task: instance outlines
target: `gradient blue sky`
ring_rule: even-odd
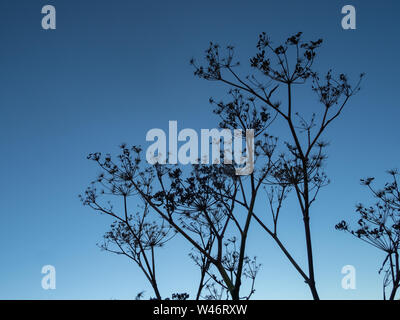
[[[227,88],[194,78],[188,62],[192,56],[200,57],[210,41],[235,45],[243,63],[253,54],[258,34],[266,30],[277,42],[300,30],[310,39],[323,37],[325,41],[318,63],[322,70],[330,69],[355,75],[365,71],[367,75],[362,90],[353,100],[341,119],[328,130],[326,138],[330,143],[327,171],[333,183],[322,191],[313,209],[312,224],[318,286],[322,299],[381,299],[381,277],[377,274],[382,256],[377,250],[334,230],[334,225],[343,218],[354,216],[354,206],[359,200],[368,202],[370,194],[359,185],[359,178],[375,174],[384,182],[384,170],[400,165],[398,124],[400,116],[398,101],[399,50],[398,33],[399,2],[394,0],[374,1],[283,0],[279,1],[214,1],[108,1],[2,0],[0,4],[0,108],[0,173],[0,253],[0,299],[131,299],[141,290],[152,293],[140,271],[129,260],[100,251],[95,245],[112,221],[83,207],[77,197],[99,171],[86,158],[87,153],[95,151],[114,152],[120,142],[145,145],[145,133],[153,127],[167,128],[169,120],[177,120],[180,128],[213,128],[217,123],[207,102],[210,96],[223,97]],[[263,264],[254,298],[277,299],[310,299],[306,285],[272,242],[257,228],[252,228],[249,254],[257,254]],[[191,290],[196,269],[187,257],[190,247],[177,239],[159,253],[163,267],[159,275],[162,295]],[[298,213],[289,207],[283,237],[294,254],[303,264],[305,251]],[[49,32],[41,29],[41,7],[46,4],[55,5],[57,12],[57,29]],[[357,31],[341,29],[341,7],[351,3],[357,8]],[[57,290],[41,289],[41,267],[47,264],[55,265],[57,273]],[[341,267],[348,264],[355,265],[357,272],[357,290],[341,289]]]

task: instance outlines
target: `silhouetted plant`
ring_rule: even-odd
[[[135,300],[142,300],[142,299],[144,295],[145,291],[142,291],[140,292],[135,296]]]
[[[204,275],[209,277],[203,282],[203,287],[206,288],[208,293],[204,297],[205,300],[214,300],[229,299],[230,295],[230,292],[224,281],[214,273],[212,272],[211,268],[204,268],[206,274]],[[237,240],[235,236],[234,238],[229,239],[224,243],[225,253],[222,259],[222,263],[232,282],[234,281],[237,276],[240,255],[237,249]],[[257,257],[250,258],[246,255],[243,259],[243,277],[250,280],[250,288],[249,293],[245,296],[239,298],[249,300],[255,291],[255,281],[261,266],[257,261]],[[190,255],[197,265],[200,266],[205,256],[198,255],[191,253]]]
[[[187,293],[175,293],[173,294],[172,295],[172,300],[187,300],[189,298],[189,294]]]
[[[389,299],[393,300],[400,285],[399,247],[400,245],[400,191],[398,183],[400,174],[396,170],[387,171],[391,177],[391,181],[385,184],[383,188],[378,190],[372,187],[373,178],[361,179],[361,183],[369,188],[377,202],[373,206],[366,207],[362,204],[357,204],[356,211],[359,216],[358,224],[358,228],[354,229],[350,229],[346,221],[342,221],[336,225],[336,229],[345,231],[384,252],[386,255],[379,272],[384,271],[385,273],[383,283],[383,296],[386,300],[386,288],[391,287]]]
[[[359,90],[362,73],[359,81],[353,88],[349,83],[346,75],[340,74],[336,79],[330,70],[322,79],[313,69],[316,52],[322,43],[322,39],[306,42],[301,39],[303,33],[299,32],[288,39],[284,44],[275,46],[265,33],[260,34],[258,42],[256,55],[250,59],[250,66],[255,69],[264,80],[259,80],[259,76],[254,75],[243,77],[235,70],[240,64],[234,59],[234,49],[231,45],[224,50],[217,44],[211,43],[205,54],[205,65],[198,64],[193,58],[191,62],[195,69],[194,74],[202,79],[220,82],[231,87],[230,92],[234,99],[232,103],[209,101],[217,106],[214,112],[222,118],[221,126],[237,129],[247,125],[247,120],[252,118],[251,107],[263,118],[273,112],[286,124],[291,141],[285,143],[285,149],[276,160],[271,160],[271,145],[275,150],[276,140],[261,129],[265,144],[258,140],[258,154],[267,155],[267,160],[272,166],[267,175],[257,180],[267,188],[269,202],[277,207],[272,207],[273,225],[269,227],[253,210],[247,203],[236,202],[252,212],[252,216],[275,241],[308,285],[315,300],[319,298],[316,287],[310,225],[310,207],[315,200],[320,189],[329,182],[322,168],[325,157],[323,151],[327,144],[321,140],[323,132],[342,112],[349,99]],[[298,201],[305,232],[308,267],[308,274],[301,268],[278,237],[277,226],[283,200],[290,191],[294,191]],[[316,94],[318,100],[322,105],[321,112],[305,115],[295,110],[293,99],[293,88],[297,85],[303,85],[310,82],[312,84],[310,89]],[[287,99],[286,107],[282,108],[282,102],[275,97],[280,91],[281,87]],[[255,128],[266,128],[262,121],[251,121]],[[262,105],[256,107],[257,103]]]
[[[256,195],[261,183],[256,183],[254,175],[250,175],[253,184],[251,202],[247,214],[247,218],[243,221],[237,217],[242,213],[235,209],[235,200],[239,196],[240,182],[237,177],[233,165],[194,165],[189,173],[185,174],[181,169],[175,166],[163,165],[151,165],[142,162],[141,149],[137,147],[129,147],[122,145],[120,154],[115,163],[110,155],[102,157],[100,153],[89,154],[88,158],[94,161],[99,165],[103,172],[94,184],[106,185],[111,194],[123,195],[124,203],[128,195],[134,195],[146,203],[146,210],[150,209],[156,214],[176,232],[180,234],[192,244],[201,257],[201,277],[197,298],[201,298],[201,289],[205,287],[206,275],[210,276],[210,265],[214,266],[222,279],[220,283],[226,288],[233,299],[240,299],[240,290],[243,276],[247,278],[248,274],[252,274],[252,287],[250,295],[254,292],[254,283],[256,272],[248,273],[246,268],[249,264],[245,251],[246,242]],[[95,187],[91,186],[87,190],[82,199],[85,204],[100,212],[116,217],[111,208],[106,208],[98,202],[99,193]],[[235,271],[228,270],[226,257],[228,253],[224,241],[238,232],[239,241]],[[266,176],[272,166],[265,166],[261,175]],[[241,194],[246,192],[243,188]]]
[[[321,140],[323,132],[342,112],[349,99],[359,90],[360,81],[353,87],[349,84],[346,76],[342,74],[335,79],[330,70],[322,80],[312,68],[317,49],[323,40],[303,42],[299,33],[290,38],[282,45],[275,47],[264,32],[259,38],[256,56],[250,60],[250,66],[256,69],[267,80],[262,82],[254,75],[242,79],[234,69],[239,64],[233,61],[234,47],[228,47],[225,56],[221,52],[220,47],[212,43],[206,53],[206,67],[200,66],[192,60],[196,75],[207,80],[219,81],[230,86],[228,102],[210,99],[215,114],[220,117],[220,128],[235,129],[253,129],[255,140],[254,151],[254,170],[247,176],[236,175],[235,168],[232,164],[193,165],[190,171],[177,166],[165,165],[150,165],[142,161],[141,148],[121,146],[121,153],[115,162],[110,155],[103,156],[99,153],[90,154],[88,158],[98,164],[104,174],[98,183],[105,181],[110,184],[112,192],[129,192],[140,200],[170,228],[179,234],[193,246],[192,258],[200,268],[200,282],[196,298],[219,299],[223,297],[235,299],[249,299],[255,291],[254,282],[260,266],[255,258],[251,260],[247,254],[248,235],[254,219],[269,234],[309,286],[314,299],[319,299],[315,283],[310,224],[310,207],[317,197],[319,190],[329,182],[322,168],[325,160],[324,150],[327,144]],[[282,214],[283,202],[292,191],[297,198],[304,227],[307,251],[308,273],[303,270],[278,236],[278,222]],[[294,86],[308,83],[322,105],[322,111],[305,115],[294,110],[292,91]],[[267,132],[277,119],[285,121],[291,141],[284,142],[281,152],[277,152],[278,138]],[[90,203],[94,209],[110,214],[108,209],[99,209],[96,200],[98,196],[96,188],[89,188],[84,198],[84,204]],[[255,209],[258,198],[268,204],[265,211],[272,213],[272,223],[267,223]],[[283,108],[281,102],[276,97],[282,86],[287,100],[287,107]],[[245,278],[250,282],[250,292],[246,295],[241,294],[242,282]],[[292,49],[294,62],[290,64],[289,49]],[[201,293],[204,288],[209,293],[205,296]],[[274,64],[270,56],[276,59]]]
[[[106,214],[116,219],[111,225],[110,230],[105,234],[103,243],[99,245],[101,249],[113,253],[126,256],[135,262],[139,267],[151,285],[157,298],[161,299],[156,276],[156,268],[155,249],[164,245],[174,234],[171,230],[170,226],[156,216],[151,220],[149,212],[148,204],[145,203],[140,212],[134,214],[130,214],[128,204],[128,198],[134,194],[134,189],[125,179],[111,178],[102,172],[94,182],[87,189],[84,195],[80,195],[80,199],[84,204],[101,213]],[[102,202],[102,198],[111,195],[120,197],[122,204],[119,210],[115,210],[114,206],[110,201]],[[100,193],[97,189],[97,185],[101,187]],[[143,295],[143,292],[136,297],[139,298]]]

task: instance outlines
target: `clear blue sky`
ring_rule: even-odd
[[[370,194],[359,185],[359,178],[375,175],[383,182],[385,169],[400,166],[398,82],[399,68],[398,16],[400,7],[399,1],[330,1],[324,0],[238,1],[234,0],[202,1],[108,1],[2,0],[0,4],[0,151],[0,217],[0,299],[131,299],[141,290],[152,292],[138,268],[127,259],[100,251],[96,245],[112,221],[82,206],[77,197],[99,171],[86,158],[87,153],[95,151],[114,152],[120,142],[145,145],[145,133],[152,128],[168,126],[168,120],[177,120],[180,128],[213,128],[217,123],[208,104],[209,96],[224,97],[225,88],[193,77],[188,61],[193,56],[200,57],[210,41],[235,45],[244,64],[253,52],[258,34],[265,30],[277,42],[298,31],[303,31],[306,38],[324,38],[325,42],[318,61],[321,70],[333,69],[353,76],[363,71],[367,74],[362,90],[353,100],[341,118],[328,130],[326,138],[330,142],[327,172],[333,183],[322,191],[312,213],[312,219],[317,281],[321,299],[381,299],[381,277],[377,274],[382,257],[377,250],[334,230],[335,223],[342,219],[354,216],[354,205],[359,201],[368,202]],[[277,248],[257,227],[251,231],[249,254],[257,254],[262,264],[255,298],[310,299],[310,294],[305,284]],[[191,247],[177,240],[159,254],[164,267],[159,274],[161,291],[164,296],[194,289],[193,275],[197,270],[187,256]],[[304,262],[303,234],[295,207],[288,207],[283,236],[294,255]],[[57,29],[49,32],[41,29],[41,7],[46,4],[55,5],[57,12]],[[352,3],[357,9],[357,31],[341,29],[341,7]],[[41,289],[41,267],[47,264],[55,265],[57,273],[57,290]],[[341,268],[349,263],[357,269],[357,290],[341,289]]]

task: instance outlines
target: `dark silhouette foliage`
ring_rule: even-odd
[[[326,158],[324,151],[327,145],[322,139],[323,134],[331,123],[340,116],[351,97],[359,90],[360,80],[352,86],[344,73],[334,77],[332,70],[321,76],[312,68],[322,41],[302,41],[302,32],[290,37],[282,44],[275,46],[266,34],[262,32],[257,43],[255,56],[250,59],[249,67],[256,72],[252,75],[241,77],[237,69],[240,65],[235,59],[233,46],[228,46],[224,51],[219,45],[211,43],[205,54],[205,65],[200,65],[193,59],[194,74],[200,78],[223,83],[229,87],[227,101],[210,99],[214,112],[220,119],[220,127],[230,129],[254,129],[254,150],[245,141],[246,151],[254,152],[254,171],[246,176],[237,175],[233,164],[222,164],[225,155],[221,154],[221,164],[207,165],[194,165],[186,169],[179,166],[152,164],[144,162],[141,147],[122,145],[120,154],[115,158],[108,154],[92,153],[87,157],[98,165],[102,173],[82,197],[82,202],[97,211],[114,217],[117,221],[106,236],[106,244],[116,245],[123,254],[119,244],[127,253],[132,246],[144,260],[143,270],[156,292],[153,249],[163,244],[175,233],[193,246],[190,256],[201,271],[196,299],[249,299],[255,293],[255,280],[260,268],[257,258],[248,256],[248,235],[254,221],[263,228],[269,237],[275,242],[309,287],[314,299],[319,299],[315,279],[310,222],[310,209],[322,187],[328,184],[329,180],[323,169]],[[297,198],[299,217],[304,229],[308,272],[303,269],[281,239],[279,229],[279,219],[284,213],[284,202],[290,194]],[[316,112],[301,108],[301,103],[294,104],[294,89],[298,86],[303,86],[313,92],[320,105]],[[122,216],[116,214],[111,204],[101,204],[99,200],[108,195],[119,196],[122,200]],[[138,216],[132,215],[126,207],[128,198],[137,201],[144,209]],[[272,134],[272,129],[276,121],[281,128],[286,128],[287,137],[282,141]],[[258,200],[263,206],[255,206]],[[147,252],[151,253],[146,263]]]
[[[331,123],[340,116],[351,97],[359,91],[360,81],[365,74],[361,74],[358,82],[352,86],[344,73],[334,77],[331,69],[322,77],[312,68],[322,42],[321,38],[315,41],[303,41],[301,31],[286,40],[283,44],[275,45],[265,32],[260,35],[256,46],[257,52],[250,60],[250,67],[255,70],[254,74],[242,77],[237,70],[240,64],[235,58],[233,46],[228,46],[225,50],[213,42],[205,52],[205,65],[198,64],[195,59],[191,60],[195,75],[202,79],[220,82],[230,87],[230,92],[235,97],[234,101],[229,103],[218,102],[214,112],[222,117],[221,125],[236,128],[243,126],[242,117],[238,117],[237,106],[243,106],[243,101],[247,101],[247,110],[257,103],[262,105],[256,108],[260,113],[261,119],[266,117],[267,112],[285,123],[290,139],[285,142],[276,159],[271,155],[276,148],[277,139],[268,134],[264,134],[265,138],[264,142],[256,141],[258,148],[258,155],[266,155],[273,167],[261,181],[268,189],[267,193],[273,220],[272,226],[268,226],[259,216],[253,213],[253,217],[274,240],[308,285],[315,300],[319,298],[316,288],[310,224],[310,207],[317,197],[319,190],[329,182],[322,168],[325,158],[324,150],[327,145],[322,139],[323,134]],[[297,197],[305,232],[308,266],[308,274],[302,269],[279,238],[277,233],[278,217],[281,212],[283,201],[292,190]],[[309,84],[321,106],[318,112],[308,113],[293,104],[293,90],[296,86]],[[280,95],[286,97],[286,105],[276,96]],[[214,103],[214,99],[209,100]]]
[[[383,292],[384,299],[386,299],[386,291],[389,286],[390,289],[389,299],[392,300],[395,298],[397,291],[400,286],[399,250],[400,242],[400,191],[398,183],[400,175],[397,170],[391,170],[387,172],[390,175],[391,181],[387,182],[382,189],[376,189],[372,186],[374,178],[361,179],[361,183],[369,189],[376,201],[373,205],[367,207],[360,203],[356,208],[356,212],[359,218],[358,225],[355,229],[350,228],[347,222],[343,220],[335,226],[337,230],[341,230],[349,233],[357,238],[382,251],[386,254],[379,272],[384,271]]]

